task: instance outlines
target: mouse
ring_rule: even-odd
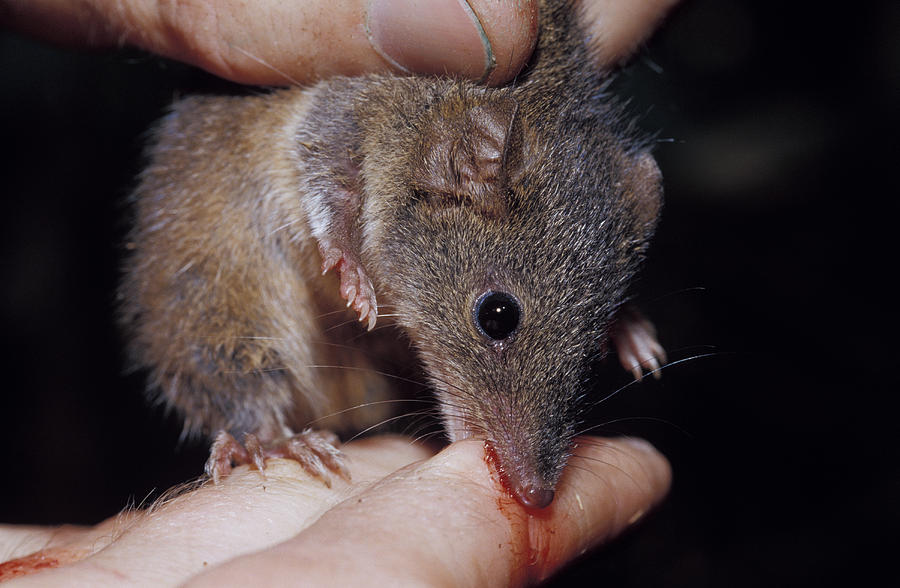
[[[630,301],[629,286],[645,255],[662,208],[662,179],[647,137],[637,130],[623,105],[608,95],[611,72],[594,67],[593,40],[580,26],[571,1],[544,0],[539,7],[540,31],[532,60],[514,81],[498,88],[446,77],[387,74],[329,78],[311,86],[277,89],[248,96],[191,96],[178,100],[155,128],[130,203],[134,216],[117,299],[131,364],[147,372],[150,397],[181,415],[186,433],[212,440],[206,472],[216,481],[240,463],[263,470],[268,457],[289,457],[329,485],[332,476],[350,477],[336,437],[390,418],[400,387],[385,365],[416,365],[426,377],[447,440],[482,437],[505,487],[523,507],[548,507],[567,463],[586,398],[585,377],[589,365],[614,349],[624,367],[640,379],[645,370],[657,376],[666,356],[652,325]]]

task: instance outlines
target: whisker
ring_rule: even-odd
[[[294,219],[275,228],[267,235],[269,237],[281,231],[301,222],[301,219]]]
[[[432,431],[413,437],[413,441],[419,443],[425,442],[442,436],[446,439],[446,433],[441,429]]]
[[[725,352],[713,352],[711,353],[699,354],[677,360],[671,361],[659,367],[644,374],[644,377],[649,376],[674,366],[687,362],[715,356],[723,355]],[[637,380],[633,380],[624,385],[595,402],[590,406],[595,407],[617,395],[624,390],[641,382]]]
[[[374,373],[389,378],[419,386],[423,385],[422,383],[405,377],[392,374],[371,368],[367,368],[354,366],[328,365],[326,364],[311,364],[304,367],[319,369],[343,369],[357,371]]]
[[[362,430],[351,437],[348,441],[348,443],[361,437],[370,431],[383,426],[387,424],[398,420],[403,419],[409,416],[405,414],[394,416],[383,420]]]
[[[586,472],[595,473],[587,467],[580,466],[576,463],[572,463],[572,461],[580,459],[605,465],[625,475],[637,488],[641,489],[642,487],[634,477],[626,470],[621,467],[599,458],[590,457],[581,455],[573,454],[570,459],[568,467],[579,469]]]
[[[410,423],[402,430],[403,434],[410,437],[415,441],[419,441],[434,435],[442,433],[443,429],[439,427],[436,429],[437,420],[435,414],[430,410],[425,410],[409,415],[411,419]]]
[[[308,425],[312,425],[321,421],[357,410],[380,405],[406,403],[426,403],[429,401],[425,399],[389,399],[363,403],[327,414],[308,422]]]
[[[598,429],[622,422],[631,421],[650,421],[668,425],[687,436],[692,437],[690,433],[676,424],[668,420],[656,417],[646,416],[635,416],[631,417],[622,417],[595,424],[585,428],[576,433],[576,436],[583,435],[588,435]]]
[[[651,302],[655,303],[666,299],[671,297],[687,293],[698,292],[704,292],[708,290],[708,288],[704,286],[694,286],[692,287],[687,287],[669,292],[670,293],[663,294],[657,297],[650,299]]]
[[[300,82],[261,58],[245,50],[240,46],[229,43],[230,47],[238,51],[247,57],[268,68],[281,76],[295,86],[303,86]]]
[[[340,314],[348,312],[347,311],[347,310],[342,308],[337,310],[327,312],[319,314],[316,318],[321,319]]]
[[[350,338],[350,342],[355,342],[363,338],[368,334],[388,328],[393,328],[395,325],[381,323],[376,325],[371,331],[364,329]]]
[[[340,328],[359,322],[358,318],[349,318],[348,320],[340,322],[327,328],[323,330],[323,333],[327,333]],[[366,333],[364,331],[361,335]],[[343,310],[338,312],[344,312]]]

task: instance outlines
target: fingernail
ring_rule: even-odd
[[[370,0],[367,8],[366,19],[367,36],[374,50],[396,68],[405,72],[458,75],[475,80],[483,80],[492,72],[495,62],[491,45],[477,16],[466,0],[446,0],[425,2],[421,0]]]

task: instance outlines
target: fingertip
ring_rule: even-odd
[[[534,517],[528,530],[532,551],[542,556],[534,563],[533,578],[538,580],[548,577],[568,562],[592,548],[609,541],[640,520],[664,498],[671,484],[671,468],[668,461],[652,445],[640,439],[609,439],[590,437],[576,438],[574,453],[558,485],[556,498],[548,509],[546,518]]]
[[[475,439],[455,443],[425,463],[441,475],[450,473],[452,479],[466,479],[468,490],[460,508],[468,511],[467,516],[484,522],[478,535],[470,538],[460,559],[475,565],[486,562],[485,551],[492,551],[489,568],[478,579],[491,583],[531,583],[545,579],[587,550],[611,540],[642,519],[665,497],[671,485],[672,473],[668,460],[649,443],[641,439],[581,437],[575,440],[574,453],[556,490],[554,499],[543,508],[525,508],[503,485],[485,455],[483,442]],[[435,484],[433,498],[445,503],[454,498],[458,484]]]
[[[539,22],[538,15],[539,8],[537,0],[528,0],[520,2],[513,1],[469,0],[469,4],[480,19],[493,56],[493,68],[483,80],[489,85],[497,85],[512,79],[524,67],[532,53],[538,37]]]
[[[643,439],[635,437],[624,437],[617,440],[604,440],[611,443],[621,443],[633,451],[641,472],[647,482],[646,488],[648,491],[647,498],[651,506],[660,500],[667,494],[672,482],[672,471],[670,462],[650,443]]]
[[[667,13],[677,4],[680,0],[645,0],[641,2],[630,0],[580,0],[581,21],[591,34],[600,67],[613,67],[630,57],[651,34]]]
[[[585,467],[571,468],[572,484],[580,484],[600,496],[602,490],[597,482],[601,477],[605,479],[608,486],[612,486],[632,501],[636,509],[647,510],[662,500],[668,492],[672,479],[672,472],[670,463],[654,446],[644,439],[633,437],[607,438],[590,437],[580,437],[576,439],[574,454],[569,463],[576,463]],[[594,470],[593,475],[587,470]]]

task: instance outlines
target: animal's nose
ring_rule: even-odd
[[[530,508],[541,509],[547,507],[552,501],[554,497],[554,490],[550,488],[528,484],[518,485],[514,488],[514,492],[517,499],[523,506]]]

